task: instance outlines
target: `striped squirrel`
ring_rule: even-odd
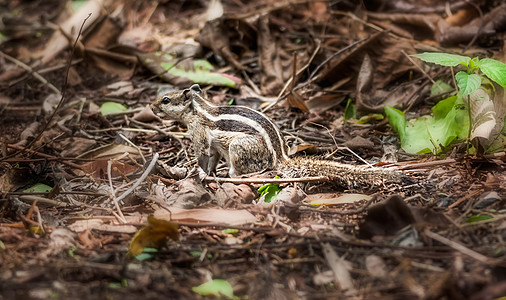
[[[224,157],[229,168],[229,174],[233,176],[262,171],[268,169],[279,170],[285,177],[310,176],[326,176],[340,185],[350,187],[365,187],[373,185],[378,185],[384,182],[398,182],[401,177],[399,173],[381,168],[365,166],[358,166],[331,161],[307,157],[298,157],[290,158],[287,154],[287,147],[281,132],[271,119],[259,112],[250,108],[242,106],[215,106],[206,100],[198,84],[194,84],[190,88],[168,93],[162,96],[151,105],[152,111],[161,118],[169,118],[184,123],[188,129],[188,134],[192,142],[198,164],[207,174],[211,174],[215,169],[220,159]]]

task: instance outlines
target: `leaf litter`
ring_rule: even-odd
[[[75,5],[7,2],[0,28],[0,194],[0,296],[7,298],[201,298],[211,294],[240,299],[333,299],[338,298],[492,299],[505,296],[506,255],[504,117],[505,7],[501,1],[412,4],[401,0],[385,3],[367,2],[362,6],[347,2],[211,1],[209,5],[196,1],[127,2],[104,0]],[[230,179],[223,163],[211,177],[199,175],[185,128],[172,120],[160,120],[145,109],[163,91],[184,88],[198,81],[215,104],[240,104],[264,111],[281,128],[294,153],[328,158],[351,164],[385,164],[405,171],[406,183],[352,189],[316,181],[267,183],[277,175],[275,171]],[[454,65],[466,57],[480,57],[477,65],[494,83],[485,83],[482,78],[410,59],[411,54],[437,51],[451,54],[443,65]],[[454,73],[461,93],[473,97],[468,126],[468,114],[458,110],[468,104],[455,100]],[[65,71],[78,29],[90,12],[69,66],[68,76]],[[416,119],[425,133],[409,133],[410,119]],[[268,204],[258,190],[263,186],[272,191]],[[477,155],[467,154],[469,137]],[[384,112],[385,105],[398,114]]]

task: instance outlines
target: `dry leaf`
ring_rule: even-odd
[[[170,213],[165,209],[160,209],[154,212],[154,216],[161,219],[165,219],[174,221],[194,223],[198,224],[207,223],[213,223],[231,225],[240,225],[257,222],[256,216],[254,216],[246,210],[220,209],[209,208],[205,209],[185,209],[174,207],[169,207]]]
[[[329,243],[322,244],[323,250],[324,255],[328,265],[332,270],[334,274],[334,281],[345,291],[345,295],[349,296],[353,295],[357,293],[351,275],[349,271],[350,268],[347,263],[343,258],[339,257],[332,247]]]
[[[251,203],[256,197],[255,193],[252,190],[249,185],[243,184],[238,185],[231,183],[223,183],[220,188],[215,194],[215,199],[219,206],[224,206],[228,200],[232,200],[239,203]]]
[[[470,97],[472,125],[471,132],[471,140],[476,147],[481,147],[485,149],[493,143],[503,128],[506,109],[506,99],[504,89],[498,85],[494,85],[494,90],[497,92],[491,92],[492,98],[490,96],[484,89],[480,88],[471,94]]]
[[[327,194],[315,194],[309,195],[305,200],[306,204],[317,205],[325,205],[346,204],[350,204],[358,202],[364,200],[370,200],[372,197],[364,194],[344,194],[340,196],[336,197],[336,194],[332,193]]]
[[[158,249],[162,247],[169,239],[176,241],[179,239],[178,226],[176,223],[164,220],[158,219],[152,216],[148,216],[148,224],[137,232],[131,240],[127,256],[131,258],[141,254],[144,248],[154,248]]]

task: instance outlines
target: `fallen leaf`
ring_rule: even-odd
[[[106,102],[101,105],[100,110],[101,114],[105,116],[105,115],[116,114],[127,110],[127,107],[122,104],[115,102]]]
[[[357,293],[351,275],[349,271],[350,267],[348,266],[346,261],[337,254],[329,243],[323,243],[322,246],[323,253],[325,257],[327,263],[332,270],[334,274],[334,279],[335,283],[339,285],[344,292],[345,296],[350,296]]]
[[[220,188],[215,194],[215,199],[219,206],[224,206],[228,200],[232,200],[238,203],[250,203],[254,200],[256,196],[251,187],[245,184],[241,184],[239,185],[231,183],[223,183]]]
[[[127,256],[131,258],[141,254],[144,248],[154,248],[158,249],[162,247],[170,239],[176,241],[179,239],[178,226],[176,223],[156,218],[152,216],[148,216],[148,224],[137,232],[132,239],[131,239]]]
[[[494,84],[494,88],[490,90],[491,95],[481,88],[469,95],[470,107],[472,123],[471,132],[471,140],[475,146],[482,151],[488,148],[492,143],[496,142],[497,138],[503,129],[504,123],[504,119],[506,112],[506,99],[504,90],[501,86]]]
[[[234,299],[233,289],[231,285],[226,280],[220,279],[215,279],[210,281],[209,281],[200,285],[196,287],[192,287],[192,291],[201,295],[206,296],[212,295],[218,297],[224,296],[230,299]]]
[[[206,208],[185,209],[174,207],[167,207],[169,208],[159,209],[153,213],[156,218],[169,220],[173,221],[194,223],[198,224],[207,223],[213,223],[229,225],[242,225],[256,222],[257,221],[256,217],[246,210],[241,210]],[[166,210],[169,209],[170,213]]]
[[[202,185],[198,183],[193,179],[189,178],[178,182],[178,191],[172,194],[167,198],[164,197],[163,201],[167,203],[167,205],[174,207],[178,207],[188,209],[196,207],[210,201],[213,195],[205,189]]]
[[[241,81],[239,78],[223,73],[213,71],[214,67],[211,63],[203,59],[190,59],[191,64],[189,68],[184,68],[188,63],[189,58],[183,58],[186,60],[186,64],[180,64],[184,59],[172,54],[156,52],[157,53],[137,54],[142,64],[153,73],[158,75],[166,81],[177,86],[183,86],[195,83],[206,85],[211,85],[233,87],[237,87]]]
[[[22,191],[25,193],[41,193],[48,192],[53,188],[43,183],[36,183],[36,184]]]
[[[370,200],[372,197],[364,194],[344,194],[340,196],[336,197],[336,194],[332,193],[328,194],[316,194],[308,195],[305,201],[309,204],[314,205],[325,205],[346,204],[350,204],[358,202],[364,200]]]

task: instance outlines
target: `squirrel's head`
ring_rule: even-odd
[[[188,114],[192,112],[192,105],[193,101],[197,98],[202,98],[202,91],[198,84],[193,84],[190,88],[182,90],[175,91],[167,93],[157,99],[151,106],[152,111],[159,117],[168,117],[175,120],[181,120],[185,114]]]

